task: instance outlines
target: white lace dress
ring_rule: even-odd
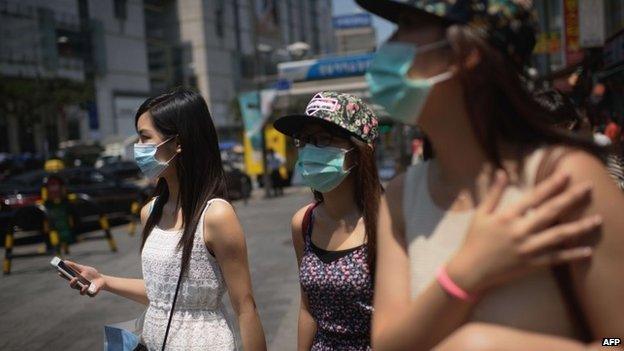
[[[225,351],[236,350],[235,340],[231,323],[228,319],[222,300],[226,288],[220,268],[214,256],[208,251],[203,239],[203,218],[206,210],[213,201],[222,199],[215,199],[209,201],[201,216],[195,235],[188,273],[183,275],[166,345],[166,350],[212,350]],[[142,334],[142,339],[149,350],[160,350],[163,341],[181,264],[181,250],[177,250],[176,246],[182,234],[182,231],[168,231],[155,227],[148,237],[142,252],[142,268],[149,304],[146,312]]]

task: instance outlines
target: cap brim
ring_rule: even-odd
[[[448,19],[435,15],[424,10],[419,9],[407,4],[397,2],[390,0],[356,0],[356,3],[364,9],[391,22],[398,23],[402,14],[407,13],[411,13],[417,15],[422,16],[423,20],[435,21],[440,22],[443,24],[449,24],[450,22]]]
[[[334,123],[318,118],[300,114],[294,115],[287,115],[276,120],[273,125],[276,130],[290,137],[294,137],[301,132],[301,131],[306,125],[315,124],[319,125],[324,128],[348,135],[358,136]]]

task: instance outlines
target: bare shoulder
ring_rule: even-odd
[[[301,249],[303,246],[303,230],[302,226],[303,222],[306,212],[310,205],[306,205],[298,210],[293,216],[291,222],[291,226],[293,245],[295,248],[295,250]]]
[[[204,224],[209,225],[214,225],[225,224],[224,221],[233,220],[238,221],[236,213],[233,206],[229,202],[225,201],[217,200],[213,200],[209,206],[210,206],[206,211],[204,218]]]
[[[213,201],[208,209],[207,209],[203,219],[204,231],[204,239],[206,243],[219,244],[233,244],[239,242],[244,242],[244,235],[239,220],[233,207],[229,202],[223,201]]]
[[[403,172],[394,177],[388,184],[385,190],[386,199],[387,198],[402,197],[402,195],[404,187],[405,177],[405,173]]]
[[[565,171],[569,173],[573,181],[582,181],[590,179],[595,180],[597,175],[601,175],[608,176],[606,169],[606,165],[599,159],[595,156],[585,151],[577,149],[570,149],[570,151],[565,154],[557,164],[556,168]]]
[[[624,250],[624,238],[621,234],[624,227],[624,220],[621,214],[621,208],[624,208],[624,194],[618,187],[613,178],[609,175],[605,164],[595,156],[584,151],[575,150],[565,155],[557,164],[557,169],[568,173],[573,184],[591,183],[592,189],[592,194],[590,203],[583,215],[600,214],[603,220],[601,240],[602,244],[597,247],[596,256],[600,255],[601,249],[605,249],[605,252],[611,252],[618,260],[622,259]]]
[[[306,212],[310,205],[306,205],[298,210],[293,216],[291,222],[291,227],[294,233],[295,230],[301,232],[302,228],[302,223],[305,216]]]
[[[395,177],[389,182],[387,186],[382,200],[385,201],[393,217],[398,216],[402,217],[403,199],[404,188],[405,178],[405,173],[401,173]]]

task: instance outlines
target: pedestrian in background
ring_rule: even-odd
[[[535,43],[529,1],[483,0],[433,1],[409,4],[386,0],[357,0],[365,8],[398,24],[398,30],[389,42],[380,47],[367,75],[374,100],[386,108],[391,117],[403,123],[417,124],[430,140],[434,158],[415,166],[392,181],[380,206],[378,253],[372,341],[376,350],[454,349],[549,350],[584,350],[590,342],[609,335],[624,335],[624,280],[613,279],[624,264],[624,217],[620,215],[624,200],[597,157],[603,151],[589,139],[574,138],[548,125],[549,113],[533,100],[523,86],[519,74]],[[430,316],[445,315],[434,327],[422,322],[425,310]],[[493,182],[499,190],[488,194],[487,185]],[[477,239],[491,235],[490,240],[476,244]],[[550,270],[548,265],[564,262]]]
[[[372,110],[357,97],[335,92],[318,92],[307,106],[305,114],[286,116],[277,120],[274,125],[277,130],[295,139],[295,144],[299,149],[299,157],[296,166],[305,183],[311,187],[314,193],[315,202],[300,209],[292,218],[292,237],[298,265],[301,288],[301,300],[298,324],[298,350],[370,350],[370,326],[373,292],[373,273],[376,237],[378,203],[381,190],[374,154],[374,141],[378,134],[378,121]]]
[[[206,103],[199,94],[185,89],[178,90],[146,100],[137,111],[135,121],[140,143],[135,144],[135,158],[143,173],[150,179],[158,179],[154,199],[141,210],[141,221],[144,226],[141,255],[143,279],[130,279],[102,275],[95,268],[68,262],[70,266],[92,282],[89,291],[94,294],[104,290],[146,305],[147,307],[141,338],[149,350],[159,350],[166,341],[166,350],[236,350],[233,326],[226,317],[222,297],[227,292],[237,317],[245,350],[266,350],[263,331],[254,302],[248,264],[245,239],[240,224],[232,206],[220,197],[225,197],[225,177],[218,145],[217,134]],[[77,282],[75,278],[69,284],[75,288]],[[79,291],[84,295],[86,288]]]
[[[273,191],[274,196],[278,197],[283,195],[283,185],[284,181],[280,173],[280,169],[284,164],[284,160],[274,149],[270,148],[267,155],[267,165],[270,173],[271,187]]]

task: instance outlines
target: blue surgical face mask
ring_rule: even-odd
[[[385,108],[391,118],[406,124],[416,124],[433,86],[452,77],[453,73],[449,71],[426,79],[411,79],[406,76],[417,54],[446,46],[448,42],[444,40],[419,47],[413,44],[398,42],[387,42],[379,48],[366,74],[373,100]]]
[[[155,155],[159,147],[173,139],[175,137],[172,137],[159,144],[144,144],[134,143],[134,157],[138,166],[146,177],[150,179],[157,179],[168,166],[170,162],[178,153],[174,154],[168,161],[163,162],[156,159]]]
[[[339,185],[347,176],[351,170],[344,170],[344,164],[345,156],[350,150],[332,147],[325,147],[321,148],[308,144],[299,150],[299,157],[296,166],[306,184],[315,190],[324,193],[331,191]]]

